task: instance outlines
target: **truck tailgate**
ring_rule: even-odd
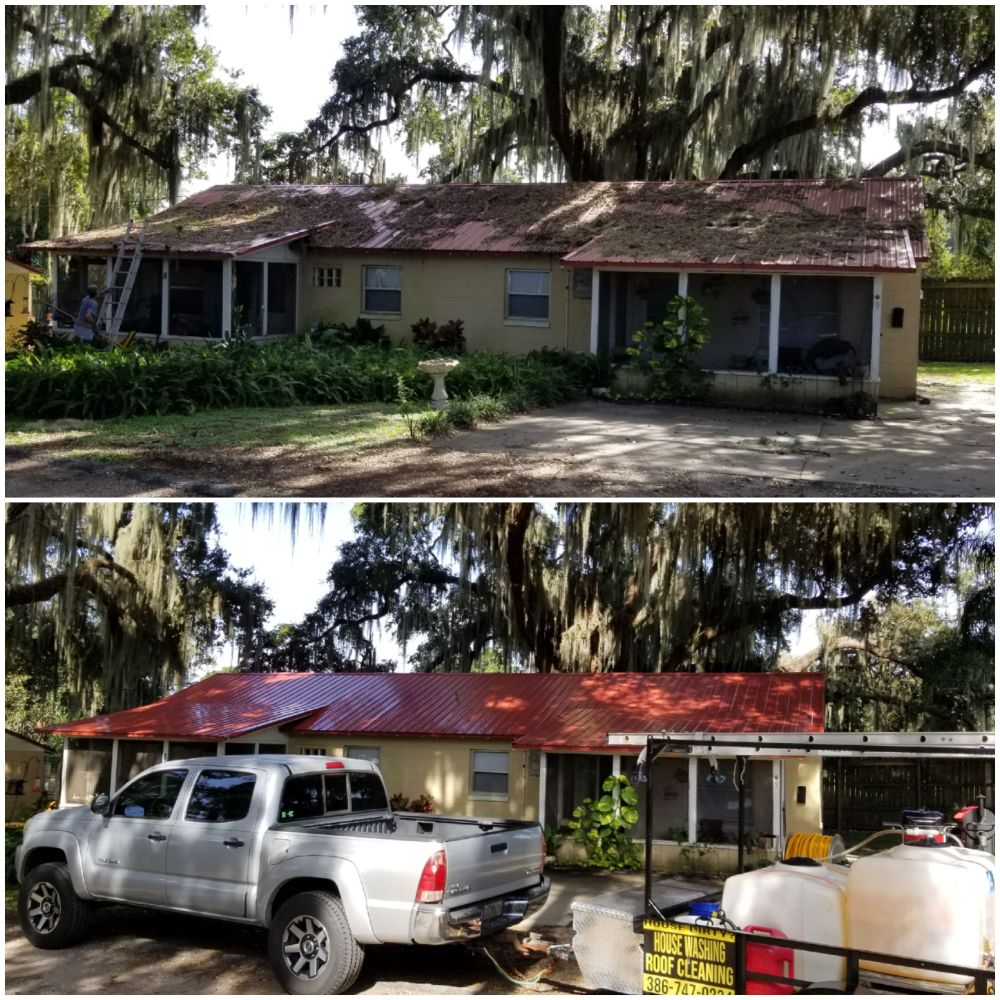
[[[512,824],[508,826],[501,825],[488,829],[477,829],[468,836],[446,840],[447,873],[446,905],[452,907],[502,894],[537,883],[541,874],[542,842],[540,830],[536,825]]]

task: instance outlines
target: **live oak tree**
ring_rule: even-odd
[[[935,504],[739,503],[567,503],[553,506],[521,503],[365,504],[356,511],[356,536],[329,571],[330,590],[312,613],[286,636],[287,667],[322,665],[331,649],[352,650],[355,667],[373,659],[375,624],[395,635],[417,670],[468,670],[493,648],[512,669],[572,672],[631,671],[715,671],[772,669],[805,611],[842,611],[858,618],[898,600],[928,599],[954,588],[957,570],[968,561],[969,541],[992,532],[992,513],[986,505]]]
[[[573,180],[702,178],[781,175],[821,176],[856,143],[864,126],[894,106],[912,108],[960,98],[971,91],[992,97],[995,47],[992,9],[984,6],[850,5],[613,5],[603,10],[577,5],[414,5],[357,7],[361,32],[347,41],[331,77],[334,92],[302,135],[317,157],[343,146],[365,146],[390,125],[401,129],[412,152],[429,140],[442,146],[433,166],[434,177],[490,180],[505,163],[517,163],[526,171]],[[878,174],[909,165],[922,156],[986,165],[986,151],[965,140],[967,133],[955,119],[936,134],[921,126],[895,157],[872,169]]]
[[[5,10],[6,72],[6,192],[8,221],[19,222],[16,239],[63,234],[81,226],[154,212],[162,200],[176,201],[181,180],[215,150],[234,153],[238,178],[252,179],[256,172],[256,144],[269,113],[254,88],[218,78],[215,52],[196,40],[195,29],[203,14],[202,6],[6,5]]]
[[[214,506],[196,503],[49,503],[9,503],[6,508],[6,687],[9,705],[18,706],[19,719],[28,733],[39,722],[131,707],[160,698],[185,682],[190,668],[212,662],[224,640],[233,641],[241,662],[253,662],[271,604],[260,585],[249,581],[246,573],[233,568],[218,542]]]

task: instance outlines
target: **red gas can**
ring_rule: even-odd
[[[749,943],[747,947],[747,972],[746,992],[751,995],[785,995],[795,993],[795,988],[790,984],[778,983],[765,980],[754,980],[752,973],[757,973],[794,978],[794,951],[790,948],[776,945]],[[754,925],[749,925],[742,928],[745,932],[764,934],[777,938],[788,938],[780,930]]]

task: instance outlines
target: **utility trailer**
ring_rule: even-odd
[[[647,732],[608,734],[608,745],[634,747],[640,750],[634,780],[647,783],[645,837],[645,877],[641,904],[603,896],[593,918],[621,920],[632,907],[633,935],[642,935],[642,947],[618,950],[630,967],[614,969],[614,957],[605,958],[598,987],[622,990],[618,983],[628,983],[628,992],[660,993],[738,994],[755,993],[854,993],[859,990],[880,993],[918,993],[969,992],[992,995],[995,991],[995,969],[929,961],[924,958],[832,946],[787,936],[779,938],[729,927],[676,921],[688,904],[674,900],[665,906],[663,883],[654,884],[652,870],[652,762],[667,750],[695,756],[760,757],[957,757],[995,760],[995,733],[686,734]],[[845,960],[843,980],[816,982],[781,973],[778,967],[762,971],[759,955],[817,953]],[[685,971],[697,970],[688,978],[660,975],[658,969],[676,969],[680,954],[694,955],[701,960],[684,964]],[[744,797],[741,785],[738,804],[738,870],[743,871]],[[920,970],[927,975],[895,975],[869,971],[871,965]],[[994,844],[980,805],[980,846]],[[756,947],[755,965],[748,984],[748,950]],[[941,974],[963,984],[953,989],[940,981]],[[641,951],[643,966],[639,977],[632,963]],[[578,907],[585,910],[587,903],[574,904],[574,925]],[[591,931],[591,938],[600,939],[601,927]]]

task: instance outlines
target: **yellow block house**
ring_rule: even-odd
[[[38,270],[5,256],[5,347],[8,352],[13,349],[13,335],[23,328],[33,316],[33,293],[31,278],[42,274]]]
[[[122,328],[169,343],[241,336],[264,339],[362,318],[383,327],[394,342],[409,340],[418,320],[463,320],[468,349],[518,353],[541,349],[588,351],[623,360],[636,331],[665,317],[674,296],[693,297],[708,314],[710,338],[695,360],[714,375],[712,394],[717,400],[811,408],[831,397],[864,392],[883,399],[915,396],[920,304],[920,268],[927,255],[923,223],[923,188],[920,179],[623,182],[526,184],[216,186],[148,219],[144,252]],[[26,245],[58,256],[56,304],[72,315],[88,282],[106,283],[125,227],[119,226]]]
[[[145,768],[162,761],[209,755],[234,761],[248,753],[283,753],[359,757],[377,762],[390,793],[409,801],[427,795],[438,813],[535,820],[553,828],[562,827],[585,797],[598,798],[606,776],[632,773],[638,749],[608,745],[608,734],[661,726],[673,732],[819,732],[823,725],[823,677],[819,674],[217,674],[152,705],[55,726],[50,731],[64,735],[62,805],[85,804],[99,791],[113,793]],[[774,847],[791,833],[821,829],[820,761],[756,759],[748,763],[720,755],[717,770],[724,780],[707,782],[709,761],[682,753],[663,755],[655,764],[656,799],[652,808],[653,840],[661,857],[669,857],[687,843],[713,844],[736,863],[738,780],[743,786],[747,829]]]

